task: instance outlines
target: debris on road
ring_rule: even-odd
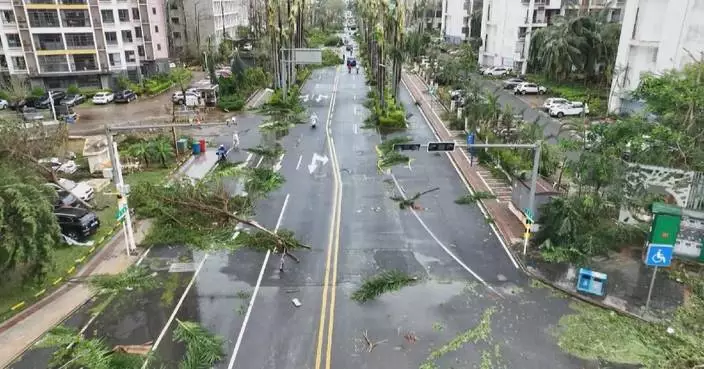
[[[128,354],[132,354],[146,356],[150,352],[153,342],[154,341],[149,341],[141,345],[116,345],[112,351],[122,353]]]
[[[405,286],[415,283],[419,278],[397,270],[390,270],[388,271],[384,271],[377,275],[369,278],[352,294],[351,299],[361,303],[374,299],[383,293],[398,290]]]
[[[294,298],[293,297],[292,302],[295,307],[299,307],[303,305],[302,304],[298,298]]]
[[[367,348],[367,352],[371,353],[374,348],[379,344],[388,342],[388,339],[386,339],[374,342],[369,338],[367,329],[363,332],[363,336],[364,342]]]

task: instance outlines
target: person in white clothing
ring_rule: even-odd
[[[235,150],[239,150],[239,146],[240,142],[238,133],[236,130],[233,134],[233,147]]]

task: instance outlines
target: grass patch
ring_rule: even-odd
[[[362,303],[372,300],[384,293],[398,290],[404,287],[412,284],[416,282],[418,278],[396,270],[382,272],[365,280],[363,284],[351,296],[352,300]]]
[[[126,183],[133,187],[141,183],[151,183],[156,184],[164,181],[166,177],[170,174],[172,168],[157,168],[151,169],[152,168],[141,171],[125,175],[124,178],[125,183]]]
[[[461,197],[454,201],[457,204],[472,204],[484,199],[494,199],[497,197],[490,192],[482,191],[478,191],[473,194],[469,194]]]

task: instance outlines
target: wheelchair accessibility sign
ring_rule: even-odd
[[[654,244],[649,244],[646,255],[645,264],[649,266],[662,267],[667,267],[671,265],[673,254],[674,245]]]

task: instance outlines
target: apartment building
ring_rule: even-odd
[[[566,0],[484,0],[482,11],[482,22],[481,31],[482,45],[480,49],[478,60],[481,65],[488,66],[504,66],[520,71],[526,61],[528,48],[526,38],[529,28],[533,30],[547,26],[552,23],[552,18],[559,15],[570,16],[585,10],[592,12],[600,11],[606,7],[611,8],[609,19],[614,22],[620,22],[622,18],[622,8],[627,0],[582,0],[576,5]],[[533,10],[529,15],[531,5]]]
[[[473,0],[443,0],[442,7],[441,32],[447,42],[454,43],[461,43],[469,38],[470,22],[470,16],[472,9]]]
[[[53,89],[65,88],[74,83],[82,87],[94,87],[107,88],[112,87],[117,76],[126,75],[136,80],[142,76],[168,67],[168,59],[164,10],[164,0],[0,0],[0,39],[3,48],[0,57],[0,70],[15,75],[27,75],[32,86]]]
[[[657,73],[671,69],[680,69],[696,60],[704,60],[704,0],[629,0],[625,6],[623,22],[609,99],[609,111],[614,113],[638,111],[642,107],[640,102],[631,100],[629,94],[639,86],[642,73],[646,72]]]
[[[210,41],[213,47],[217,47],[225,38],[236,39],[238,27],[249,25],[250,0],[178,0],[171,3],[169,7],[169,21],[172,26],[171,35],[172,45],[177,54],[181,51],[188,51],[196,54],[205,49]]]

